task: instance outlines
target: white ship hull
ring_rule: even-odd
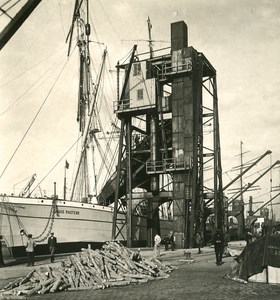
[[[111,239],[113,216],[113,208],[85,203],[69,201],[47,199],[43,198],[32,198],[10,197],[1,197],[0,230],[2,236],[9,249],[11,249],[14,257],[22,256],[27,235],[23,235],[19,232],[23,229],[26,234],[32,234],[37,242],[36,252],[44,253],[47,252],[47,239],[51,232],[54,232],[59,244],[58,252],[70,252],[75,251],[90,244],[95,246]],[[125,225],[121,236],[126,237],[126,227]],[[118,217],[125,219],[124,215]],[[140,236],[138,238],[146,238]],[[54,214],[52,209],[55,209]]]

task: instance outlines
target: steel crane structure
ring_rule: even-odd
[[[206,207],[212,206],[215,216],[215,228],[223,228],[224,222],[224,200],[222,182],[222,175],[217,92],[216,71],[204,54],[188,45],[188,28],[184,21],[171,23],[171,48],[152,53],[136,54],[137,46],[133,48],[129,63],[117,64],[117,70],[124,69],[125,76],[121,94],[114,107],[117,116],[121,121],[121,128],[119,144],[119,157],[117,171],[114,177],[114,184],[108,183],[103,190],[103,198],[115,203],[115,213],[112,236],[113,240],[119,235],[123,226],[127,227],[127,246],[133,246],[137,230],[134,223],[133,216],[141,203],[146,203],[145,210],[147,218],[148,236],[147,244],[151,246],[153,236],[161,230],[158,218],[158,209],[163,203],[168,202],[172,203],[173,209],[172,229],[175,233],[177,247],[192,247],[194,243],[194,236],[197,231],[204,233],[206,220],[210,210]],[[122,209],[126,211],[126,223],[117,219],[117,212]]]

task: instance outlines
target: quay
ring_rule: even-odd
[[[279,299],[280,289],[280,285],[271,285],[264,283],[240,283],[227,279],[226,276],[231,269],[235,257],[224,257],[222,266],[216,266],[214,250],[212,247],[204,247],[199,255],[196,248],[190,249],[175,249],[175,251],[165,251],[161,247],[161,254],[160,258],[163,263],[178,267],[175,271],[171,272],[169,278],[136,285],[131,285],[123,287],[114,287],[102,290],[68,291],[28,297],[27,299],[66,299],[73,300],[96,299],[126,299],[130,300],[139,299],[159,299],[168,300],[195,299],[199,300],[214,299],[265,299]],[[30,272],[31,267],[27,267],[26,262],[22,261],[9,261],[5,267],[0,269],[0,287],[2,288],[11,281],[26,275]],[[48,265],[52,267],[59,266],[61,262],[68,255],[58,255],[54,263],[50,263],[49,257],[37,257],[34,268],[46,268]],[[141,252],[143,258],[151,258],[153,255],[153,248],[142,248]],[[189,252],[190,259],[186,259],[185,252]],[[22,295],[20,299],[25,299]]]

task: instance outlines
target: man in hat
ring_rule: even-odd
[[[54,232],[52,232],[50,237],[48,239],[48,244],[51,256],[51,261],[53,264],[54,260],[54,254],[56,249],[57,243],[57,238],[54,236]]]

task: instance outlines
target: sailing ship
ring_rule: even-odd
[[[81,147],[80,153],[76,159],[76,170],[71,191],[70,199],[66,199],[66,174],[64,178],[64,197],[57,196],[55,185],[53,195],[49,197],[44,195],[38,196],[33,196],[31,187],[36,178],[35,173],[20,195],[10,194],[12,195],[1,194],[0,205],[0,232],[13,257],[19,257],[25,255],[25,244],[28,234],[32,234],[37,244],[36,253],[41,254],[48,253],[47,240],[51,232],[55,233],[59,242],[58,252],[68,252],[79,251],[82,247],[86,247],[90,244],[93,248],[98,247],[106,241],[112,239],[112,231],[114,212],[114,195],[116,187],[116,172],[111,175],[102,191],[98,195],[95,169],[95,148],[99,146],[97,134],[103,129],[98,123],[99,119],[97,106],[99,94],[100,82],[106,59],[106,49],[103,53],[101,66],[97,79],[93,83],[92,68],[92,60],[90,54],[90,41],[91,28],[89,22],[88,1],[77,1],[75,5],[72,24],[67,39],[69,47],[68,56],[72,50],[73,38],[75,29],[77,33],[76,44],[79,51],[79,76],[78,109],[77,118],[80,134],[78,141]],[[132,219],[136,229],[132,229],[133,239],[137,241],[137,246],[145,245],[147,240],[147,218],[143,215],[139,214]],[[126,226],[122,226],[117,239],[125,243],[126,237]],[[119,211],[117,216],[119,223],[124,225],[126,220],[126,211]],[[65,159],[65,173],[70,164]],[[109,157],[103,157],[108,161]]]

